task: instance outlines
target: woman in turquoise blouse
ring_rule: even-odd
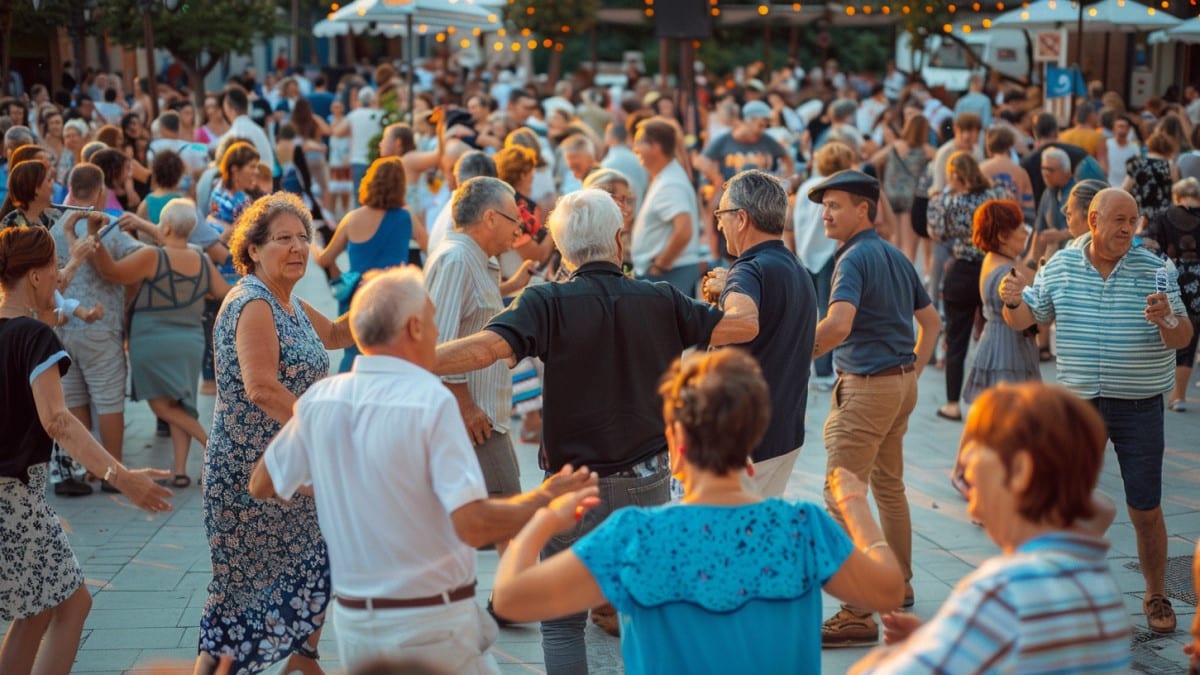
[[[726,349],[677,361],[660,386],[672,473],[685,485],[682,503],[657,507],[620,509],[572,548],[538,563],[538,553],[553,534],[567,529],[598,501],[593,491],[565,494],[539,511],[514,540],[499,564],[493,598],[496,613],[521,622],[561,617],[610,601],[619,612],[626,673],[707,672],[735,673],[820,672],[822,589],[844,601],[881,612],[899,608],[905,586],[899,568],[865,502],[866,487],[851,474],[838,470],[829,479],[850,531],[849,536],[817,504],[762,498],[747,487],[748,454],[765,430],[769,414],[768,390],[756,360],[739,350]]]

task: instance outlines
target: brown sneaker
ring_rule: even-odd
[[[843,607],[832,617],[822,624],[822,648],[837,648],[871,646],[877,644],[879,640],[879,630],[878,625],[870,614],[864,615],[859,615]]]
[[[1147,597],[1143,601],[1143,610],[1146,615],[1148,626],[1152,632],[1162,634],[1169,634],[1176,631],[1176,615],[1169,600],[1162,594],[1157,593]]]
[[[599,607],[593,608],[590,613],[591,621],[611,636],[619,637],[620,633],[619,624],[619,619],[615,608],[610,604],[606,604]]]

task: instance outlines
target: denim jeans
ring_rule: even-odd
[[[352,178],[351,203],[351,208],[356,208],[360,206],[359,197],[359,188],[370,165],[365,164],[351,163]]]
[[[1163,397],[1158,396],[1134,400],[1102,397],[1092,398],[1091,402],[1102,416],[1115,449],[1124,485],[1127,505],[1136,510],[1147,511],[1157,508],[1161,504],[1162,474],[1165,440],[1164,436]]]
[[[571,529],[552,538],[541,551],[543,559],[570,548],[572,544],[594,529],[615,510],[627,506],[652,506],[667,503],[669,496],[669,469],[663,468],[658,473],[642,478],[612,476],[600,478],[599,483],[600,504],[589,512]],[[587,620],[587,612],[541,623],[542,643],[547,675],[586,675],[588,668],[584,631]]]
[[[818,317],[818,321],[823,320],[827,314],[830,297],[835,258],[831,257],[819,271],[809,272],[815,286]],[[815,375],[819,377],[829,377],[834,374],[832,349],[825,354],[817,358],[814,363]]]
[[[699,264],[677,266],[661,275],[648,274],[640,278],[653,282],[666,281],[675,287],[688,297],[696,297],[697,285],[700,279]]]

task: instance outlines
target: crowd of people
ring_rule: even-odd
[[[139,79],[127,98],[116,75],[92,72],[74,89],[0,101],[4,146],[0,216],[0,358],[5,365],[0,463],[0,619],[13,622],[0,649],[0,672],[65,672],[73,661],[91,598],[45,489],[67,498],[118,491],[149,512],[168,511],[170,494],[200,481],[213,576],[200,624],[196,672],[255,672],[284,661],[286,672],[319,673],[322,624],[333,618],[342,666],[352,670],[381,657],[413,658],[449,672],[493,673],[497,626],[539,620],[548,673],[587,673],[587,620],[620,637],[627,672],[809,671],[825,647],[884,645],[856,664],[856,672],[1128,672],[1133,624],[1104,557],[1116,502],[1096,489],[1107,441],[1113,442],[1145,584],[1143,611],[1149,631],[1175,633],[1177,617],[1165,591],[1167,534],[1161,506],[1165,410],[1185,412],[1200,327],[1200,91],[1131,111],[1118,94],[1091,88],[1066,125],[1042,107],[1037,91],[976,76],[960,98],[899,73],[843,74],[834,59],[811,69],[752,67],[727,80],[701,80],[692,100],[630,68],[625,85],[598,87],[586,71],[547,86],[507,69],[458,73],[432,60],[409,72],[390,63],[333,78],[295,70],[237,76],[197,108],[187,92]],[[928,622],[914,617],[912,526],[904,476],[904,446],[922,372],[944,370],[943,423],[965,423],[951,480],[1000,552],[963,581]],[[782,499],[803,445],[810,390],[828,392],[824,505]],[[172,470],[128,469],[122,461],[127,398],[147,402],[173,447]],[[293,292],[312,262],[323,271],[339,310],[328,317]],[[475,550],[491,544],[502,554],[492,598],[477,606]],[[542,485],[523,493],[514,437],[537,446]],[[199,396],[215,396],[212,424],[199,420]],[[844,603],[822,621],[821,590]],[[188,468],[193,442],[204,450],[200,475]],[[1039,382],[1053,360],[1058,386]],[[334,369],[328,351],[346,350]]]

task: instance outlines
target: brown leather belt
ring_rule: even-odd
[[[915,364],[907,364],[885,369],[871,374],[861,374],[845,373],[838,370],[838,377],[861,378],[873,378],[899,375],[915,371]]]
[[[476,580],[470,583],[442,594],[423,597],[406,599],[378,598],[349,598],[341,596],[337,596],[337,602],[348,609],[383,609],[414,608],[436,606],[473,598],[476,590]]]

